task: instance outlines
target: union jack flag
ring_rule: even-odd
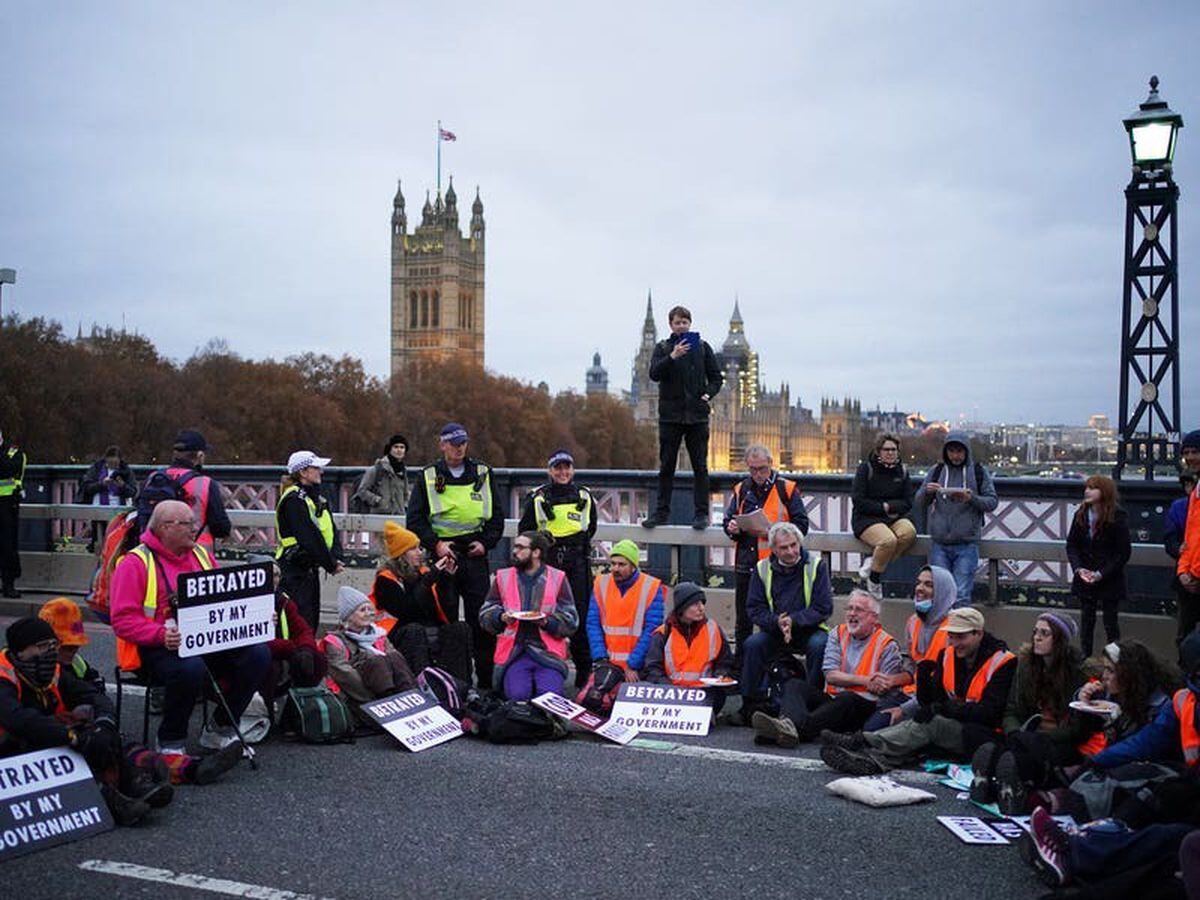
[[[456,135],[452,132],[443,128],[439,128],[439,136],[442,141],[457,141]]]

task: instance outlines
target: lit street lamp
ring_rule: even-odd
[[[1172,164],[1178,131],[1184,121],[1158,95],[1158,76],[1150,78],[1150,96],[1123,123],[1129,135],[1133,177],[1125,190],[1126,201],[1120,390],[1117,459],[1113,476],[1119,479],[1126,464],[1142,468],[1145,480],[1154,479],[1156,466],[1177,470],[1180,427],[1180,395],[1176,212],[1179,190],[1172,177]]]

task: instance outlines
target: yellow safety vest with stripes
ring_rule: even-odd
[[[811,605],[812,586],[816,578],[818,568],[821,561],[821,554],[809,551],[804,568],[803,585],[805,608]],[[758,574],[764,585],[768,607],[774,613],[774,601],[772,592],[773,572],[770,558],[759,561],[757,565]],[[818,626],[828,632],[828,625],[823,622]]]
[[[436,465],[426,467],[422,472],[428,498],[430,526],[440,539],[451,539],[479,531],[492,516],[493,506],[489,467],[481,463],[476,463],[477,477],[473,482],[461,485],[443,484],[440,492],[437,488],[438,484]]]
[[[328,508],[323,508],[318,514],[317,505],[305,492],[303,498],[308,508],[310,517],[320,534],[327,548],[332,549],[334,538],[334,526],[331,514]],[[281,536],[279,511],[286,497],[293,493],[298,492],[299,488],[294,485],[284,490],[280,495],[276,510],[276,529],[278,538],[275,556],[278,560],[289,547],[297,545],[298,541],[294,536]]]
[[[21,491],[23,487],[23,479],[27,463],[27,456],[16,446],[7,449],[6,455],[11,459],[21,455],[20,472],[14,477],[0,479],[0,498],[11,496]]]
[[[590,525],[593,499],[587,488],[579,488],[579,500],[555,503],[551,504],[541,489],[535,492],[533,498],[533,507],[537,528],[548,531],[556,539],[570,537],[585,531]]]

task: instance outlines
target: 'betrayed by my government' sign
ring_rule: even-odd
[[[411,751],[418,752],[448,741],[462,735],[462,725],[443,708],[418,690],[412,690],[362,704],[361,709],[370,716]]]
[[[273,565],[267,562],[235,567],[180,574],[177,584],[178,621],[181,637],[179,657],[189,657],[266,642],[274,637],[274,596]]]
[[[90,770],[82,756],[67,748],[53,748],[0,759],[0,861],[112,829],[113,822]]]
[[[705,689],[635,682],[621,684],[609,721],[645,733],[682,734],[702,736],[707,735],[711,724],[711,710]]]

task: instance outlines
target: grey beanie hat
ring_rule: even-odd
[[[343,585],[338,588],[337,600],[338,618],[343,624],[355,610],[364,603],[370,603],[369,598],[357,589],[348,585]]]
[[[676,615],[683,612],[687,607],[697,602],[705,602],[707,598],[702,590],[697,584],[690,582],[681,582],[674,587],[673,608]]]

